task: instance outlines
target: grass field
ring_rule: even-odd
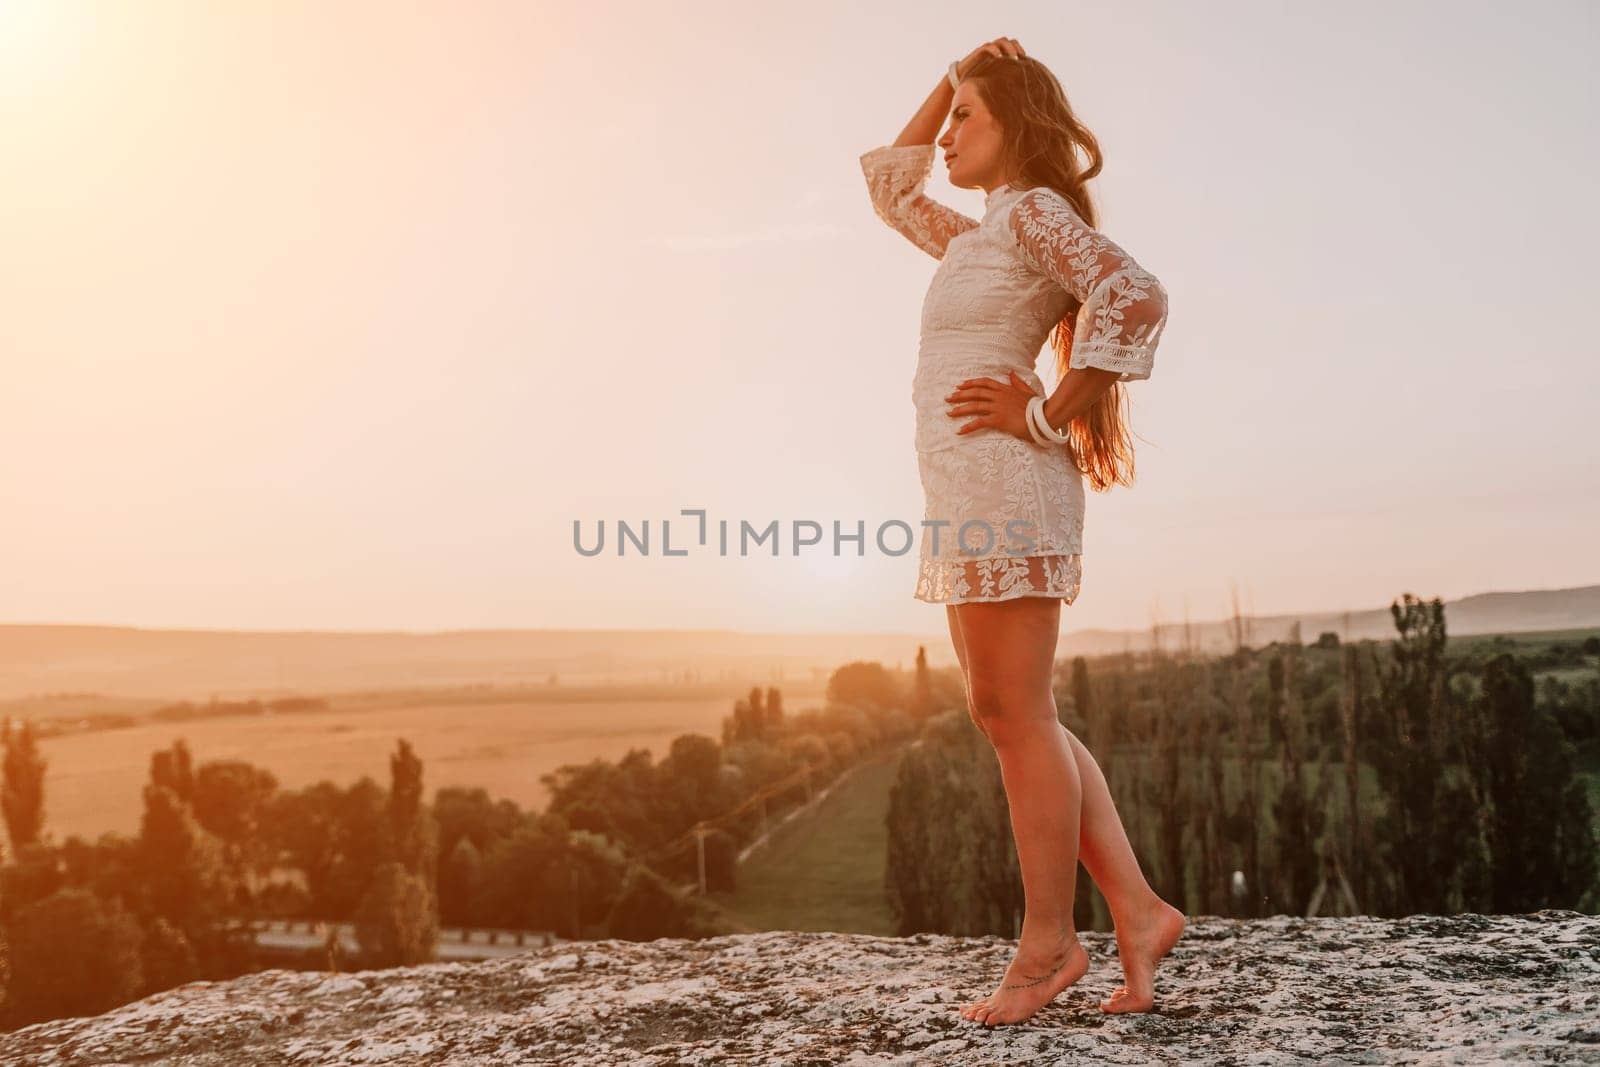
[[[547,797],[538,777],[564,764],[619,758],[632,748],[648,748],[659,760],[675,736],[696,731],[720,740],[720,723],[733,707],[733,695],[675,698],[670,689],[637,689],[626,699],[606,701],[587,691],[574,700],[490,698],[481,693],[461,702],[449,695],[423,699],[415,691],[334,699],[327,711],[261,716],[208,718],[176,723],[152,723],[45,738],[39,744],[47,765],[45,784],[45,832],[60,840],[73,833],[92,840],[104,831],[138,833],[151,754],[181,738],[187,743],[196,767],[209,760],[240,759],[270,771],[283,789],[297,789],[326,779],[347,786],[366,774],[387,788],[390,756],[400,738],[408,740],[423,761],[426,795],[443,786],[484,787],[493,798],[509,798],[525,808],[543,808]],[[783,688],[786,706],[793,711],[820,700],[820,689],[795,685]]]
[[[885,816],[901,750],[861,766],[842,781],[816,806],[775,831],[770,841],[739,867],[737,892],[713,894],[713,900],[753,930],[828,931],[894,935],[894,923],[884,895],[884,873],[888,842]]]

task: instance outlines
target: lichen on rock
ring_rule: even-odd
[[[1195,917],[1159,973],[1155,1013],[1105,1016],[1095,1003],[1122,980],[1112,934],[1083,933],[1093,963],[1087,975],[1025,1024],[990,1029],[960,1018],[958,1005],[990,991],[1015,946],[1001,938],[928,935],[894,938],[839,933],[779,932],[637,942],[615,940],[556,945],[501,959],[338,974],[271,970],[223,982],[193,982],[93,1017],[48,1021],[0,1037],[0,1063],[37,1065],[159,1062],[172,1065],[317,1064],[840,1064],[875,1065],[1018,1062],[1179,1063],[1600,1062],[1600,918],[1554,909],[1514,917],[1481,915],[1241,920]]]

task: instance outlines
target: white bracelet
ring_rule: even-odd
[[[1045,411],[1045,401],[1041,396],[1037,410],[1037,421],[1042,431],[1056,444],[1066,444],[1072,439],[1069,430],[1065,429],[1059,432],[1049,423]]]
[[[1049,423],[1044,411],[1044,397],[1035,395],[1028,403],[1027,414],[1031,432],[1037,442],[1043,445],[1067,443],[1070,439],[1070,432],[1057,432]]]
[[[948,79],[953,89],[958,88],[960,79],[958,73],[958,61],[952,61],[949,66],[948,71]]]
[[[1042,405],[1042,397],[1032,397],[1026,405],[1025,418],[1031,436],[1036,443],[1045,447],[1051,447],[1054,443],[1047,438],[1039,428],[1036,406]]]

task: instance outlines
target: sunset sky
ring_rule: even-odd
[[[243,628],[698,627],[943,631],[944,609],[912,600],[916,555],[882,556],[869,536],[879,522],[922,518],[910,397],[921,297],[936,263],[873,215],[857,157],[893,140],[952,60],[1003,34],[1054,69],[1107,156],[1096,186],[1102,229],[1163,281],[1172,307],[1151,380],[1130,383],[1138,482],[1088,499],[1082,597],[1063,614],[1066,629],[1221,616],[1232,584],[1255,612],[1379,607],[1404,591],[1443,596],[1600,583],[1599,343],[1595,338],[1600,9],[1591,3],[850,4],[91,2],[0,0],[0,621]],[[867,523],[868,556],[779,556],[659,555],[661,519],[687,545],[686,507],[726,520]],[[652,557],[579,556],[571,527],[652,520]],[[983,193],[951,188],[937,164],[929,193],[973,216]]]

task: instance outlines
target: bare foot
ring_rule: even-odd
[[[1178,910],[1162,900],[1156,907],[1124,924],[1118,924],[1116,931],[1117,942],[1126,982],[1098,1004],[1105,1013],[1129,1013],[1150,1011],[1154,1003],[1154,977],[1156,966],[1178,940],[1185,927],[1184,915]]]
[[[983,999],[963,1006],[960,1013],[965,1018],[990,1026],[1011,1024],[1026,1020],[1086,973],[1090,960],[1074,931],[1066,931],[1053,948],[1040,952],[1031,948],[1025,951],[1020,945],[998,989]]]

